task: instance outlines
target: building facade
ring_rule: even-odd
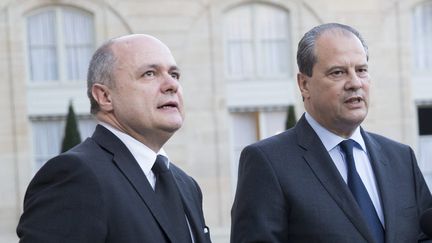
[[[156,36],[169,46],[181,69],[187,115],[184,127],[167,143],[166,150],[174,162],[194,177],[202,187],[204,198],[204,211],[214,242],[229,242],[230,210],[235,189],[239,153],[245,145],[283,131],[288,105],[295,105],[297,118],[304,112],[296,81],[297,66],[295,60],[296,46],[303,33],[315,25],[327,22],[338,22],[351,25],[361,32],[369,45],[370,69],[372,79],[370,112],[363,126],[368,130],[382,134],[412,146],[415,150],[421,167],[428,181],[432,181],[432,44],[432,0],[366,0],[362,1],[318,0],[84,0],[0,0],[0,74],[0,106],[3,113],[0,123],[0,159],[2,166],[0,173],[0,242],[13,242],[17,240],[14,232],[21,211],[25,190],[33,175],[47,159],[59,153],[68,104],[72,101],[78,119],[82,138],[90,136],[96,123],[89,114],[89,104],[86,94],[86,71],[89,59],[96,47],[109,38],[132,33],[146,33]]]

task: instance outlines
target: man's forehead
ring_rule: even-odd
[[[125,69],[135,68],[139,70],[154,67],[169,69],[176,67],[176,62],[169,49],[163,43],[156,39],[151,38],[149,39],[145,36],[131,37],[133,38],[128,37],[121,39],[116,43],[112,46],[114,54],[117,58],[117,68],[122,69],[127,68]]]
[[[340,39],[355,39],[359,41],[359,43],[361,43],[359,39],[352,33],[346,30],[338,28],[334,28],[326,30],[317,37],[316,42],[316,43],[325,42],[337,43]]]
[[[118,59],[122,59],[124,57],[131,60],[131,61],[140,56],[145,57],[148,59],[158,59],[162,57],[166,58],[173,59],[171,52],[167,46],[163,43],[157,39],[151,36],[141,34],[139,35],[134,35],[122,37],[115,39],[111,47],[115,55]]]
[[[149,50],[155,48],[160,48],[164,46],[162,43],[142,36],[143,37],[124,37],[120,39],[117,39],[113,42],[112,47],[114,51],[126,51],[133,50],[131,51],[138,50]]]
[[[332,32],[324,33],[317,40],[314,51],[316,59],[316,63],[314,65],[314,69],[318,63],[323,67],[325,67],[329,69],[334,67],[351,66],[368,66],[367,56],[363,47],[359,39],[353,34],[342,33],[341,30],[337,32]],[[353,45],[356,41],[357,43]]]
[[[314,47],[315,54],[317,54],[322,51],[328,51],[329,49],[342,50],[346,50],[347,46],[346,46],[342,43],[348,43],[346,42],[352,43],[357,42],[358,46],[364,51],[365,51],[360,39],[352,33],[348,31],[341,29],[329,29],[331,30],[327,30],[318,37],[316,41],[315,48]]]

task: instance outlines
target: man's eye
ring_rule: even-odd
[[[170,74],[172,76],[170,77],[174,77],[173,78],[178,80],[180,78],[180,74],[175,72]]]
[[[153,71],[147,71],[141,76],[146,77],[154,77],[155,76],[155,72]]]
[[[337,70],[330,73],[332,76],[340,76],[344,74],[344,72],[340,70]]]
[[[360,77],[363,77],[368,75],[368,69],[364,68],[360,68],[362,69],[358,69],[357,72]]]

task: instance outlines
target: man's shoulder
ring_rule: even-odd
[[[90,138],[88,138],[82,142],[69,150],[59,154],[55,156],[50,159],[42,166],[41,171],[52,170],[75,170],[79,167],[89,167],[91,163],[93,163],[101,160],[106,152],[103,152],[104,150],[100,148],[96,142]]]
[[[296,134],[294,129],[292,128],[277,134],[261,140],[251,144],[249,146],[253,147],[270,148],[277,146],[284,145],[289,145],[296,144],[297,142]]]
[[[380,145],[386,147],[386,146],[393,147],[398,147],[403,148],[410,147],[407,145],[390,138],[373,132],[363,131],[363,134],[366,139],[366,141],[368,141],[372,143],[376,143]]]
[[[103,158],[97,157],[102,155],[103,154],[107,153],[95,140],[91,138],[88,138],[76,146],[69,150],[57,156],[64,159],[81,160],[96,160],[97,158],[101,159]]]

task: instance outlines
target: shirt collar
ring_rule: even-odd
[[[318,136],[328,152],[334,148],[334,147],[338,146],[340,142],[341,142],[346,139],[333,133],[318,123],[310,114],[306,112],[305,117],[307,121],[311,126]],[[360,126],[358,126],[355,130],[351,137],[348,139],[351,139],[355,141],[360,146],[363,151],[367,152],[364,140],[361,134],[360,130]]]
[[[125,133],[120,131],[107,123],[103,122],[98,122],[110,131],[122,141],[129,150],[138,163],[145,174],[148,175],[155,161],[158,154],[162,155],[168,158],[166,165],[168,169],[170,164],[169,159],[166,153],[162,147],[158,153],[156,153],[148,147],[131,136]]]

